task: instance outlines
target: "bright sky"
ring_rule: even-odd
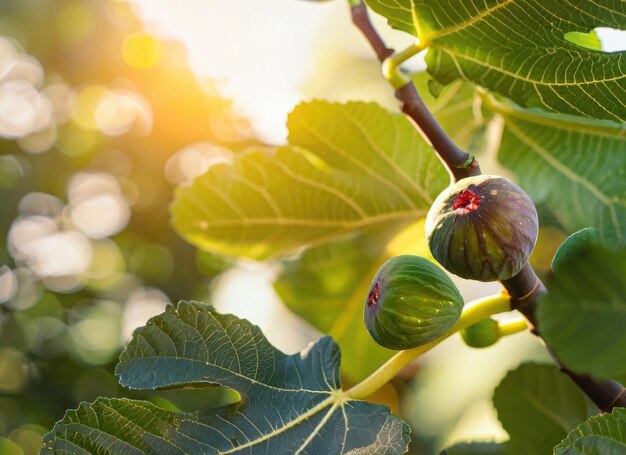
[[[155,34],[180,40],[188,49],[192,68],[198,74],[206,75],[221,81],[223,95],[234,100],[252,120],[257,132],[272,141],[279,141],[285,136],[284,125],[284,116],[299,100],[298,83],[303,80],[311,69],[307,52],[312,46],[318,28],[328,15],[336,12],[337,2],[319,4],[293,0],[239,0],[235,2],[226,2],[222,0],[186,0],[183,4],[169,0],[135,0],[140,7],[140,14],[149,25],[149,30]]]
[[[234,100],[253,123],[258,133],[270,142],[283,142],[286,135],[285,122],[286,115],[304,97],[300,89],[314,72],[312,52],[336,53],[338,49],[357,58],[372,58],[372,53],[364,41],[352,27],[346,1],[317,2],[300,0],[239,0],[233,3],[220,0],[187,0],[183,2],[168,0],[132,0],[137,6],[137,11],[148,26],[148,31],[160,37],[178,39],[188,48],[192,69],[199,74],[220,80],[223,95]],[[406,35],[387,29],[384,37],[401,46],[411,38]],[[379,25],[386,29],[386,24],[381,20]],[[320,97],[326,97],[326,93],[315,93]]]

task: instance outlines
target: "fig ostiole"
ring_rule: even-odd
[[[523,190],[505,178],[487,175],[464,178],[442,192],[432,205],[426,220],[426,234],[429,247],[433,256],[445,269],[461,277],[481,281],[492,281],[509,279],[521,271],[533,251],[538,236],[538,216],[533,202]]]
[[[372,282],[365,302],[364,319],[368,331],[375,341],[386,348],[398,350],[413,348],[427,343],[445,334],[460,317],[464,303],[461,294],[448,275],[437,265],[422,257],[407,255],[390,258],[378,271]]]
[[[492,318],[486,318],[462,330],[461,333],[463,339],[468,346],[476,348],[483,348],[488,347],[496,343],[501,338],[501,334],[498,322]]]

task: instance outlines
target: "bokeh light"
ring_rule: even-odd
[[[9,300],[14,296],[17,291],[17,279],[13,271],[8,267],[8,266],[4,265],[0,267],[0,304]]]
[[[102,300],[100,301],[86,301],[75,307],[72,311],[69,328],[69,332],[73,342],[71,346],[72,354],[80,361],[90,365],[101,365],[110,362],[118,351],[120,344],[120,332],[121,308],[118,303]]]
[[[52,113],[52,106],[49,100],[45,96],[40,94],[32,84],[24,80],[9,80],[1,83],[0,88],[0,135],[9,138],[22,138],[33,132],[41,130],[49,125]]]
[[[140,135],[144,136],[150,133],[153,121],[150,105],[139,95],[130,91],[124,90],[115,90],[104,95],[100,100],[95,112],[95,122],[99,130],[107,136],[119,136],[127,133],[136,125],[136,130]]]
[[[18,184],[27,173],[28,165],[24,160],[12,155],[4,155],[0,157],[0,188],[10,188]]]
[[[171,302],[167,295],[158,289],[154,288],[139,288],[131,294],[124,305],[122,322],[121,337],[120,339],[122,343],[126,342],[130,337],[134,329],[141,325],[151,317],[159,314],[164,311],[167,304]]]
[[[223,147],[218,146],[214,144],[204,142],[189,146],[172,156],[167,162],[165,166],[165,175],[170,182],[176,184],[190,182],[196,177],[203,174],[213,165],[232,162],[233,155],[231,151]]]
[[[125,62],[131,67],[139,69],[146,69],[152,67],[158,63],[162,56],[162,48],[160,42],[149,34],[143,33],[138,33],[127,36],[122,43],[122,54]]]
[[[72,110],[71,117],[73,121],[80,127],[87,130],[93,130],[97,128],[96,115],[96,111],[99,104],[105,97],[110,96],[110,91],[107,87],[99,85],[89,85],[82,88],[78,93]]]
[[[79,173],[74,176],[70,182],[68,194],[70,200],[69,211],[72,224],[84,234],[92,238],[105,238],[120,232],[127,224],[130,218],[130,208],[121,193],[121,189],[116,179],[109,174],[101,173]]]
[[[2,348],[0,351],[0,392],[5,393],[14,394],[20,392],[26,385],[28,379],[29,363],[28,359],[18,350],[10,348]]]

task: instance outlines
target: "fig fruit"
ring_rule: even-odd
[[[427,216],[426,223],[426,234],[430,250],[436,260],[447,270],[463,278],[484,281],[504,280],[513,277],[523,268],[534,248],[538,232],[538,219],[535,207],[528,195],[520,188],[508,180],[497,176],[481,175],[463,179],[444,190],[434,202]]]
[[[460,317],[464,302],[456,286],[441,268],[424,258],[410,255],[402,255],[390,259],[381,266],[371,284],[365,304],[364,317],[367,330],[377,343],[387,348],[399,350],[412,348],[429,342],[443,335]]]
[[[486,318],[472,325],[461,331],[462,338],[468,346],[479,348],[489,347],[497,342],[502,337],[499,328],[499,323],[495,320],[491,318]]]

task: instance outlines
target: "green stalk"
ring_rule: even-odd
[[[382,62],[382,67],[383,75],[396,90],[411,82],[411,79],[406,75],[400,71],[399,66],[404,62],[418,53],[425,48],[418,42],[416,42],[402,51],[393,54]]]
[[[498,325],[498,329],[500,338],[527,330],[529,327],[527,320],[522,317],[517,319],[511,320],[500,321]]]
[[[459,319],[452,328],[439,338],[421,346],[411,349],[400,351],[365,379],[345,392],[350,399],[364,399],[379,389],[394,377],[413,360],[436,346],[451,335],[494,314],[510,311],[510,302],[509,297],[503,294],[499,294],[472,301],[466,304]]]

